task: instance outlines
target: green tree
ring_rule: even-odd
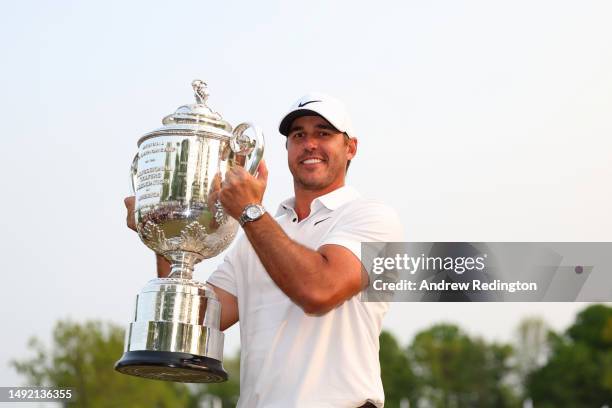
[[[190,407],[195,408],[199,406],[200,401],[206,397],[206,395],[213,395],[219,397],[224,407],[235,407],[239,398],[240,388],[240,352],[232,358],[224,358],[223,365],[229,376],[228,381],[222,383],[212,384],[199,384],[193,387],[193,398]]]
[[[60,321],[55,325],[52,335],[52,344],[49,349],[37,338],[30,339],[29,346],[35,355],[28,359],[12,361],[12,365],[18,372],[26,377],[29,385],[68,388],[75,388],[76,400],[66,403],[66,407],[160,407],[186,407],[191,398],[187,387],[183,384],[143,379],[118,373],[113,368],[115,363],[123,353],[124,331],[121,327],[108,323],[92,321],[81,324],[68,321]]]
[[[518,402],[505,380],[511,371],[510,360],[513,350],[509,345],[487,344],[479,339],[472,339],[455,325],[439,324],[417,334],[409,348],[409,355],[414,364],[414,371],[419,380],[419,397],[429,406],[449,408],[460,407],[509,407],[518,406]]]
[[[545,364],[549,351],[547,339],[550,330],[543,319],[536,317],[529,317],[522,320],[517,327],[515,337],[516,339],[513,358],[515,370],[514,383],[520,394],[525,396],[526,392],[526,387],[525,383],[529,374]]]
[[[410,401],[411,406],[416,406],[417,399],[416,384],[416,379],[412,371],[411,366],[406,353],[400,346],[392,334],[384,330],[380,336],[380,350],[379,355],[381,367],[381,376],[385,393],[385,406],[391,408],[398,407],[401,400],[405,398]]]
[[[527,379],[527,389],[536,407],[600,407],[606,404],[612,405],[612,308],[604,305],[592,305],[579,313],[574,324],[562,336],[551,332],[548,340],[551,350],[550,358],[545,365],[531,373]]]

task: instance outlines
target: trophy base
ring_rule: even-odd
[[[192,383],[214,383],[223,382],[228,379],[228,374],[224,369],[220,361],[207,357],[194,355],[188,353],[161,351],[129,351],[124,353],[122,357],[115,365],[115,370],[124,374],[153,379],[177,382]]]

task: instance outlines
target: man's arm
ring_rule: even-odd
[[[156,254],[156,258],[157,274],[158,278],[165,278],[169,276],[171,268],[171,266],[170,262],[166,260],[163,256]]]
[[[360,260],[348,249],[339,245],[324,245],[315,251],[300,244],[289,238],[278,224],[267,212],[258,221],[246,223],[244,227],[245,233],[263,265],[270,276],[282,291],[307,313],[312,314],[323,314],[360,292],[367,283],[367,275],[363,269]]]
[[[224,290],[209,283],[209,284],[213,289],[221,305],[220,330],[223,331],[230,327],[239,321],[239,316],[237,300],[235,296],[228,292]]]
[[[280,289],[307,313],[314,314],[323,314],[358,293],[367,281],[367,274],[362,270],[361,261],[348,249],[339,245],[324,245],[316,251],[299,244],[288,237],[276,221],[269,214],[264,214],[261,218],[244,226],[245,233],[267,272]],[[237,165],[227,172],[219,197],[227,213],[237,219],[246,205],[250,203],[261,203],[267,182],[267,169],[263,160],[258,169],[258,174],[255,178]]]

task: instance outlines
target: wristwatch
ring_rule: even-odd
[[[248,204],[244,209],[238,221],[242,227],[246,223],[255,221],[262,217],[265,212],[266,212],[265,208],[261,205],[257,204]]]

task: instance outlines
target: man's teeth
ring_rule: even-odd
[[[322,162],[322,160],[320,159],[308,159],[303,161],[304,164],[312,164]]]

